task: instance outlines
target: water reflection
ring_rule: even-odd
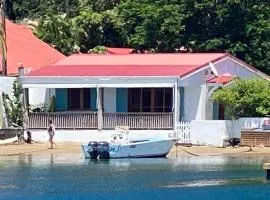
[[[84,159],[82,154],[52,154],[47,155],[25,154],[20,154],[17,156],[4,157],[0,157],[1,165],[5,167],[12,166],[26,166],[31,167],[46,165],[79,165],[93,167],[97,166],[102,167],[109,167],[121,170],[127,169],[131,166],[135,167],[139,166],[143,168],[151,168],[160,167],[164,166],[174,168],[187,168],[191,167],[198,170],[207,170],[213,166],[238,165],[247,165],[260,166],[265,162],[270,161],[270,156],[247,156],[249,155],[241,156],[183,156],[168,158],[156,158],[122,159],[100,160],[94,160]]]
[[[255,177],[257,178],[253,178],[229,179],[211,180],[201,180],[193,181],[181,182],[177,184],[167,185],[161,186],[159,187],[166,188],[176,188],[195,187],[202,187],[211,186],[230,185],[246,185],[265,184],[269,184],[269,180],[268,182],[265,178],[259,177]]]
[[[203,191],[200,195],[209,195],[209,191],[223,193],[227,189],[242,186],[236,189],[252,186],[268,187],[269,182],[265,180],[265,175],[262,169],[262,163],[270,158],[268,156],[256,157],[243,156],[243,157],[218,156],[210,157],[203,157],[181,156],[174,158],[134,159],[92,160],[85,160],[81,154],[75,154],[25,155],[21,155],[9,157],[0,157],[2,165],[0,169],[0,198],[11,199],[15,193],[20,195],[19,199],[102,199],[99,195],[103,195],[103,199],[140,199],[139,195],[135,198],[134,195],[139,194],[149,194],[144,199],[154,198],[155,194],[159,193],[158,199],[172,199],[184,194],[189,199],[195,191]],[[197,195],[192,199],[198,199]],[[242,191],[238,193],[242,196]],[[229,194],[227,199],[231,199]],[[237,199],[242,199],[239,195]],[[95,196],[89,197],[90,194]]]

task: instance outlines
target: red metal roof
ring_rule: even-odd
[[[7,56],[8,74],[17,74],[18,68],[21,64],[26,68],[33,70],[41,68],[52,64],[66,57],[65,56],[52,47],[40,40],[34,35],[30,29],[23,25],[15,24],[8,20],[6,20],[7,47]]]
[[[182,54],[176,53],[174,54],[134,54],[126,55],[82,54],[75,54],[57,62],[50,66],[34,71],[29,74],[31,76],[183,76],[194,71],[195,70],[217,60],[224,58],[228,54],[220,53],[201,53],[203,54],[196,53]]]
[[[73,65],[69,65],[68,67],[65,65],[57,65],[46,68],[43,68],[36,71],[30,73],[31,76],[180,76],[183,74],[188,73],[190,70],[198,68],[195,66],[174,66],[154,65],[156,66],[150,65],[146,66],[134,65],[127,65],[123,66],[113,65],[107,66],[109,65],[93,65],[90,67],[87,65],[79,65],[81,66]]]
[[[233,80],[234,78],[235,77],[228,73],[224,73],[226,74],[222,74],[208,81],[210,83],[215,83],[226,84]]]

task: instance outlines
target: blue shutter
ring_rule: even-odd
[[[178,120],[182,121],[183,120],[185,116],[184,109],[185,106],[184,105],[185,101],[184,103],[184,87],[180,87],[179,89],[180,97],[180,119]]]
[[[56,88],[56,102],[55,107],[56,111],[64,111],[68,110],[68,94],[67,89],[58,88],[57,90]]]
[[[127,112],[128,110],[128,89],[126,88],[117,88],[116,91],[116,112]]]
[[[97,94],[97,89],[95,88],[91,88],[90,91],[90,107],[91,111],[96,111],[97,110],[96,106]]]
[[[218,120],[219,112],[219,103],[215,102],[213,102],[213,109],[212,116],[213,120]]]

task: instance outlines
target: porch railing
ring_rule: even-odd
[[[75,128],[81,129],[86,128],[97,128],[97,112],[56,112],[50,113],[44,112],[41,112],[37,113],[29,113],[28,118],[28,124],[29,128],[47,128],[48,124],[48,120],[52,118],[53,122],[57,128],[69,129],[70,128],[74,129]]]
[[[173,128],[173,114],[171,113],[103,113],[103,128],[108,129],[114,128],[116,126],[129,126],[131,130],[132,129],[169,129]]]
[[[47,128],[49,119],[52,119],[56,127],[62,129],[86,129],[91,128],[95,129],[98,128],[98,119],[97,112],[55,112],[53,113],[39,112],[37,113],[29,113],[28,118],[28,125],[30,129],[34,129]],[[103,113],[103,129],[113,129],[117,126],[128,126],[132,129],[173,129],[173,113]]]

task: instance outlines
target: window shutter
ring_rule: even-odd
[[[68,100],[67,89],[63,88],[57,88],[56,91],[56,103],[55,108],[56,106],[56,111],[64,111],[68,110]]]
[[[117,88],[116,91],[116,111],[119,112],[127,112],[128,110],[128,89],[126,88]]]
[[[97,89],[95,88],[91,88],[90,91],[90,107],[91,111],[97,111],[96,105],[97,97]]]
[[[184,88],[185,87],[181,87],[179,88],[180,98],[180,121],[182,121],[185,117],[184,108],[185,108],[184,104],[185,105],[184,99],[185,101],[185,97],[184,93],[185,95]]]
[[[213,106],[212,119],[214,120],[218,120],[219,118],[219,103],[215,102],[213,102]]]

